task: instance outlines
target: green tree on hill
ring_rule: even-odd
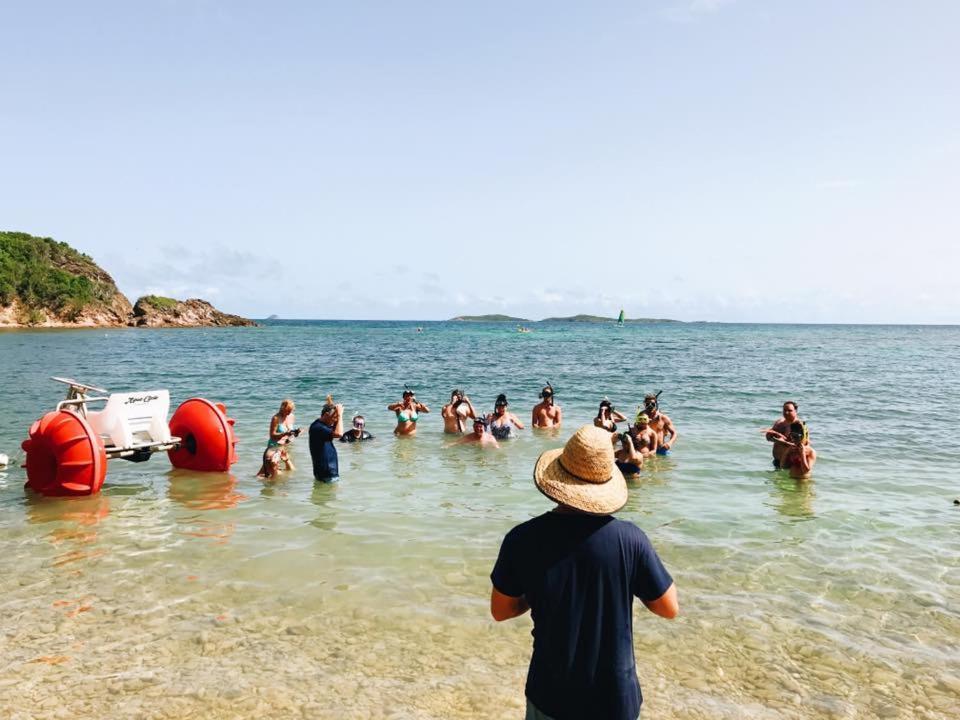
[[[48,311],[68,319],[75,319],[84,309],[93,304],[109,304],[117,291],[112,279],[86,255],[75,250],[65,243],[17,232],[0,231],[0,305],[9,305],[17,300],[28,312],[28,317],[33,323],[42,319],[42,311]]]

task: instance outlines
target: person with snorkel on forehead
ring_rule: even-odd
[[[657,435],[656,455],[667,455],[675,444],[679,436],[670,418],[659,411],[658,399],[662,391],[655,394],[647,394],[644,399],[644,412],[647,416],[649,426]]]
[[[509,404],[505,394],[501,393],[496,397],[494,412],[486,415],[487,426],[492,436],[498,440],[503,440],[513,437],[512,425],[521,430],[524,429],[523,423],[512,413],[507,410]]]
[[[562,420],[562,409],[555,404],[555,394],[554,389],[549,380],[541,391],[539,396],[542,400],[532,409],[532,425],[536,428],[551,428],[560,427]]]
[[[388,405],[387,409],[396,413],[397,424],[394,430],[395,436],[413,436],[416,432],[416,424],[421,413],[430,413],[429,407],[417,401],[414,391],[406,385],[401,401]]]

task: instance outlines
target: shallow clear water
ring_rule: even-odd
[[[0,705],[4,717],[506,718],[522,716],[523,682],[530,650],[529,617],[498,625],[488,618],[489,573],[502,536],[512,525],[551,507],[531,484],[534,459],[591,419],[605,394],[629,415],[646,391],[663,389],[662,406],[682,434],[675,453],[643,470],[621,515],[645,528],[677,581],[683,615],[671,623],[637,609],[635,639],[646,718],[952,718],[960,716],[960,510],[954,469],[960,447],[952,421],[960,394],[960,328],[688,325],[626,326],[537,325],[529,335],[495,324],[423,323],[324,323],[278,323],[253,329],[0,332],[0,449],[14,461],[0,476]],[[26,496],[19,444],[31,422],[62,398],[50,375],[67,375],[117,391],[169,388],[174,406],[195,394],[224,402],[237,420],[240,460],[229,476],[173,471],[162,454],[141,465],[111,461],[104,491],[94,498],[57,500]],[[367,418],[375,443],[340,447],[341,484],[314,485],[304,436],[294,448],[298,469],[272,485],[255,478],[270,418],[284,396],[296,399],[298,423],[306,428],[328,392]],[[486,410],[501,391],[524,421],[545,379],[556,386],[568,420],[560,434],[525,432],[496,451],[450,446],[438,414],[452,387],[461,387]],[[761,434],[787,398],[798,401],[820,458],[811,483],[798,483],[771,470],[770,447]],[[397,399],[406,382],[430,408],[415,439],[395,440],[386,404]]]

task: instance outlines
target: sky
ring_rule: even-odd
[[[0,228],[56,238],[94,257],[132,300],[143,294],[206,298],[225,311],[253,317],[440,320],[463,314],[502,313],[533,319],[582,313],[733,322],[960,323],[960,42],[960,4],[954,0],[889,1],[881,0],[634,0],[630,2],[245,2],[240,0],[59,2],[0,3]]]

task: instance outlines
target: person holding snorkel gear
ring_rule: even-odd
[[[597,416],[594,420],[594,426],[601,428],[612,433],[617,431],[617,423],[626,420],[625,416],[615,409],[611,401],[606,397],[600,402]]]
[[[454,389],[451,393],[450,402],[442,407],[441,413],[444,423],[444,432],[450,434],[461,434],[468,429],[468,420],[477,417],[476,412],[469,398],[459,389]]]
[[[342,436],[342,422],[343,404],[335,403],[331,395],[327,395],[325,403],[318,418],[309,427],[309,446],[315,479],[321,482],[331,483],[339,481],[338,459],[337,450],[332,441]]]
[[[263,454],[262,465],[258,473],[258,477],[273,478],[279,473],[281,463],[285,464],[287,470],[296,470],[289,456],[287,445],[300,434],[300,428],[294,427],[295,422],[294,411],[296,406],[290,398],[282,400],[278,413],[271,417],[267,446]]]
[[[430,413],[429,407],[417,401],[414,391],[406,385],[401,401],[388,405],[387,409],[395,412],[397,421],[394,432],[395,436],[412,436],[416,434],[416,425],[420,413]]]
[[[810,446],[808,432],[806,424],[800,421],[795,421],[789,427],[789,435],[785,436],[779,433],[774,433],[780,437],[774,439],[784,448],[779,457],[779,469],[788,470],[792,479],[808,479],[811,475],[813,467],[817,459],[816,451]]]
[[[765,430],[765,436],[767,440],[774,443],[772,450],[773,454],[773,464],[775,469],[781,469],[780,457],[787,449],[790,426],[796,422],[803,422],[798,415],[798,406],[796,402],[790,400],[783,402],[782,411],[782,417],[773,424],[771,428]]]

